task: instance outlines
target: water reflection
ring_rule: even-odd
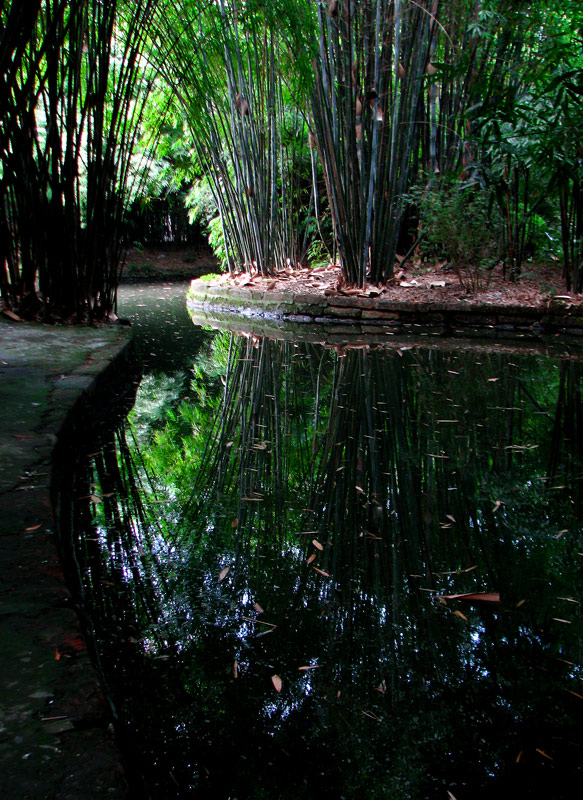
[[[493,791],[562,797],[583,766],[581,659],[581,362],[469,349],[464,354],[420,347],[319,346],[224,334],[215,336],[194,366],[189,392],[153,432],[138,414],[132,427],[117,430],[75,472],[76,551],[81,591],[129,760],[138,765],[139,790],[155,797],[321,798],[375,798],[490,797]]]

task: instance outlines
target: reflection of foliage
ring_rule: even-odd
[[[104,627],[119,595],[118,628],[99,644],[104,669],[123,650],[130,682],[109,678],[120,714],[134,730],[135,751],[156,753],[142,771],[160,796],[187,796],[191,789],[213,797],[354,797],[365,784],[368,798],[423,797],[470,787],[472,797],[490,797],[492,792],[537,789],[563,798],[559,785],[580,766],[580,735],[574,702],[581,693],[580,640],[581,520],[570,499],[580,472],[576,421],[581,415],[581,364],[476,351],[465,354],[419,348],[327,350],[319,347],[222,336],[216,341],[224,355],[222,400],[212,391],[195,427],[178,431],[171,419],[152,450],[166,453],[157,481],[177,492],[179,508],[163,513],[160,505],[141,506],[148,484],[136,491],[128,450],[121,438],[116,471],[113,450],[97,459],[97,494],[108,494],[114,480],[125,493],[105,501],[93,557],[82,567],[86,581],[99,588],[95,602]],[[445,594],[500,591],[501,603],[438,600]],[[155,710],[135,697],[160,695]],[[284,680],[281,694],[271,684],[274,673]],[[170,460],[172,432],[176,467]]]

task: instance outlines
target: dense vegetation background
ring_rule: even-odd
[[[281,269],[338,259],[348,284],[386,283],[400,259],[416,249],[429,257],[446,257],[469,289],[476,289],[489,268],[502,261],[507,279],[516,281],[532,259],[555,259],[569,290],[583,290],[583,149],[579,134],[583,127],[583,7],[575,0],[565,0],[558,9],[522,0],[328,0],[215,0],[133,0],[14,0],[1,4],[0,17],[0,288],[5,308],[29,318],[99,321],[113,316],[124,248],[157,236],[162,241],[187,238],[185,214],[205,227],[213,248],[228,270],[256,270],[265,276]]]

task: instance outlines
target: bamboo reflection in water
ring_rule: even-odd
[[[127,649],[127,633],[138,641],[145,692],[149,675],[164,691],[155,760],[182,787],[194,786],[224,797],[237,787],[242,796],[260,796],[254,785],[283,797],[311,796],[352,796],[366,779],[370,797],[423,795],[443,786],[472,786],[476,798],[491,780],[544,782],[546,772],[573,759],[574,727],[559,697],[577,689],[576,668],[564,664],[580,655],[580,621],[556,635],[554,619],[565,615],[556,596],[577,598],[577,565],[572,563],[572,545],[581,539],[580,520],[574,512],[569,551],[555,537],[564,508],[544,486],[540,453],[553,453],[552,408],[560,426],[567,410],[576,421],[578,380],[566,380],[573,364],[517,369],[510,357],[493,354],[470,357],[421,349],[320,348],[251,337],[231,339],[222,402],[208,431],[195,434],[207,441],[190,475],[191,501],[177,513],[173,535],[141,504],[145,493],[130,475],[131,458],[124,439],[96,459],[102,495],[116,484],[126,492],[124,500],[104,498],[107,535],[95,527],[95,564],[91,569],[105,628],[114,615]],[[499,590],[501,604],[465,604],[436,596]],[[107,581],[120,585],[121,612],[108,597]],[[552,753],[554,768],[535,763],[537,748]],[[523,749],[527,772],[508,766]],[[270,679],[276,673],[284,682],[278,695]],[[141,726],[156,727],[139,711]],[[81,495],[93,492],[88,475]],[[538,690],[545,670],[552,678]],[[261,749],[260,778],[255,765]]]

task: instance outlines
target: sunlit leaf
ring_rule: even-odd
[[[229,565],[220,571],[218,579],[220,583],[225,577],[226,577],[230,570],[230,569]]]
[[[277,675],[276,674],[271,676],[271,678],[273,685],[277,692],[281,692],[283,683],[281,678]]]

